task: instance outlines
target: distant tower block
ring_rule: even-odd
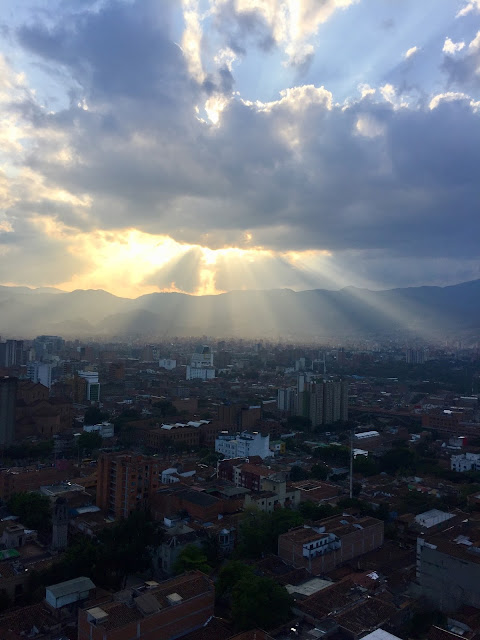
[[[67,547],[68,539],[68,512],[67,503],[64,498],[59,498],[55,501],[53,516],[53,522],[52,545],[53,549],[62,550]]]

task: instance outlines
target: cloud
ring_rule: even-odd
[[[267,36],[287,46],[292,21],[283,33],[279,3],[216,2],[209,20],[225,20],[228,12],[235,25],[225,31],[232,41],[218,48],[206,64],[204,43],[195,49],[202,61],[201,74],[186,49],[175,44],[171,3],[137,2],[106,2],[99,7],[77,9],[75,22],[67,12],[20,28],[18,35],[24,51],[56,74],[60,68],[68,81],[63,107],[54,112],[44,108],[23,77],[7,66],[0,92],[3,96],[0,135],[6,164],[0,186],[6,252],[12,246],[25,247],[23,270],[34,269],[30,256],[45,261],[48,247],[57,266],[63,246],[66,268],[61,277],[48,270],[54,284],[59,277],[85,286],[89,267],[81,253],[101,256],[92,271],[92,281],[103,282],[102,262],[108,262],[108,246],[125,260],[109,263],[108,272],[120,290],[137,260],[142,263],[138,278],[127,287],[175,288],[187,291],[207,290],[214,276],[217,289],[242,286],[242,282],[273,283],[275,272],[284,286],[308,287],[324,274],[291,261],[287,254],[329,251],[334,257],[321,263],[330,265],[337,280],[341,279],[340,259],[355,272],[354,259],[389,251],[400,262],[451,260],[470,264],[479,257],[478,220],[473,214],[480,195],[477,172],[480,161],[479,110],[472,91],[476,83],[477,38],[455,59],[445,56],[450,83],[458,85],[410,104],[392,83],[361,86],[361,96],[339,104],[329,88],[310,84],[286,88],[273,100],[261,102],[230,94],[238,55],[242,46],[267,46]],[[145,247],[145,237],[170,237],[176,246],[164,261],[147,260],[138,252],[122,254],[124,229],[136,229],[142,236],[137,245]],[[306,42],[317,25],[342,3],[302,3],[297,42]],[[247,265],[246,254],[217,255],[218,270],[209,265],[204,248],[223,250],[227,248],[266,251]],[[374,279],[375,263],[381,280],[381,261],[373,262],[367,277]],[[107,243],[104,234],[122,239]],[[188,4],[189,10],[198,12],[197,4]],[[22,224],[30,231],[22,236]],[[225,70],[223,86],[220,71]]]
[[[448,36],[445,40],[442,51],[445,53],[453,55],[457,52],[461,51],[465,46],[465,42],[461,41],[462,42],[454,43]]]
[[[480,30],[471,41],[465,50],[463,46],[458,48],[460,44],[464,44],[463,42],[456,45],[452,43],[453,47],[457,47],[453,53],[463,50],[464,54],[461,56],[446,55],[442,66],[444,71],[446,71],[450,84],[469,91],[477,91],[480,87]],[[444,47],[451,48],[447,44],[448,38],[446,39]]]
[[[281,47],[287,56],[287,65],[306,69],[313,58],[314,50],[311,41],[317,34],[320,26],[329,20],[337,10],[346,9],[359,0],[278,0],[209,0],[216,19],[216,24],[219,32],[226,35],[230,47],[240,54],[244,54],[248,42],[252,41],[263,50],[269,50],[274,46]]]
[[[410,48],[405,52],[404,57],[406,59],[408,59],[416,54],[420,51],[420,48],[416,46],[414,46]]]
[[[457,12],[456,17],[463,17],[474,11],[480,12],[480,0],[466,0],[466,3],[464,7]]]

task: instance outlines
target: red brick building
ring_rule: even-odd
[[[109,453],[100,455],[97,467],[97,490],[96,503],[103,511],[117,518],[126,518],[134,511],[148,506],[150,498],[160,485],[161,467],[157,458],[142,455]]]
[[[214,614],[214,586],[210,579],[200,572],[194,571],[160,583],[151,581],[132,589],[128,589],[105,599],[93,603],[78,612],[78,640],[131,640],[135,639],[148,640],[170,640],[181,637],[205,625]]]
[[[38,468],[34,467],[19,467],[0,470],[0,499],[7,500],[15,493],[29,491],[36,491],[42,486],[56,484],[72,478],[72,472],[71,463],[69,463],[66,469],[61,470],[55,467]]]
[[[350,515],[340,515],[331,517],[318,522],[310,527],[297,527],[284,534],[280,535],[278,541],[278,555],[286,562],[297,568],[302,566],[315,575],[324,574],[349,561],[356,557],[378,548],[383,544],[384,536],[384,525],[383,521],[370,517],[356,518]]]

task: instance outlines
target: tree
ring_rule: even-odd
[[[215,591],[217,598],[223,598],[231,596],[232,591],[234,587],[240,580],[245,578],[249,579],[253,579],[255,574],[252,567],[238,560],[234,560],[227,563],[220,571],[215,587]]]
[[[306,470],[302,469],[299,465],[295,465],[291,467],[290,472],[290,480],[293,482],[303,480],[308,478],[308,474]]]
[[[299,511],[302,516],[307,520],[312,520],[310,521],[318,520],[338,514],[342,510],[337,507],[330,504],[316,504],[312,501],[302,502],[299,506]]]
[[[111,527],[103,530],[99,536],[101,558],[100,562],[106,572],[110,572],[121,584],[129,574],[145,570],[151,565],[151,550],[161,544],[163,534],[159,526],[146,511],[134,511],[127,519],[121,520]]]
[[[177,410],[171,401],[165,400],[160,400],[152,405],[153,408],[157,409],[160,416],[163,417],[174,416],[178,414]]]
[[[275,510],[273,513],[266,513],[256,509],[247,510],[239,526],[239,544],[236,550],[237,557],[244,558],[256,558],[260,557],[265,553],[277,553],[278,545],[278,536],[292,528],[303,524],[303,518],[299,512],[285,508]]]
[[[177,574],[192,570],[197,570],[207,574],[211,572],[212,568],[208,564],[206,555],[201,548],[194,544],[189,544],[180,553],[177,558],[174,565],[174,572]]]
[[[37,493],[29,492],[21,492],[12,495],[7,504],[8,510],[14,515],[18,516],[22,524],[28,528],[40,531],[45,531],[49,530],[51,523],[51,510],[50,501],[47,497]]]
[[[279,586],[273,579],[254,576],[248,576],[239,580],[232,589],[232,607],[231,605],[233,623],[237,630],[244,630],[256,627],[267,630],[278,626],[288,621],[291,616],[291,607],[293,603],[293,599],[284,587]]]
[[[311,474],[312,478],[319,480],[326,480],[328,476],[328,468],[325,464],[321,463],[316,463],[318,464],[313,465],[311,469]]]
[[[289,416],[287,419],[287,424],[288,428],[303,430],[307,430],[311,429],[312,423],[311,419],[303,416]]]
[[[77,444],[80,450],[80,451],[84,451],[90,454],[92,451],[97,450],[102,446],[103,439],[101,435],[95,431],[90,432],[83,432],[78,438]]]

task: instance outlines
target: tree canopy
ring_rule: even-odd
[[[207,574],[211,572],[212,568],[208,564],[207,556],[202,548],[194,544],[189,544],[180,553],[175,562],[174,567],[174,572],[177,574],[192,570],[197,570]]]
[[[14,515],[18,516],[22,524],[28,528],[40,531],[47,531],[51,525],[51,507],[49,498],[38,493],[30,492],[21,492],[12,495],[7,504],[8,510]]]
[[[288,621],[291,616],[291,610],[293,599],[286,589],[269,578],[247,575],[239,580],[232,589],[231,607],[234,626],[240,631],[255,627],[268,630]]]
[[[94,450],[98,450],[102,446],[103,440],[102,436],[97,431],[88,432],[84,431],[78,438],[77,444],[80,450],[91,454]]]

